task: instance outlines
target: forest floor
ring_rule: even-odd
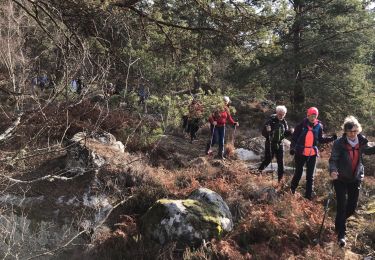
[[[375,178],[367,175],[361,191],[358,213],[348,220],[348,245],[342,249],[337,246],[333,222],[335,211],[335,199],[330,203],[328,214],[320,240],[320,244],[315,243],[324,214],[324,207],[330,188],[326,166],[328,162],[330,147],[324,148],[318,166],[324,170],[316,172],[315,185],[316,195],[312,201],[303,198],[305,181],[301,180],[297,193],[293,195],[288,191],[292,173],[286,174],[283,184],[278,186],[272,172],[259,173],[251,168],[248,162],[239,159],[231,153],[225,161],[215,159],[217,146],[213,147],[213,156],[207,156],[203,153],[210,135],[207,125],[199,133],[198,139],[191,144],[184,134],[175,132],[163,135],[154,146],[145,152],[139,151],[131,156],[139,156],[143,160],[135,166],[142,176],[134,175],[120,165],[109,165],[97,173],[90,172],[77,176],[62,175],[75,178],[69,181],[45,179],[41,181],[31,181],[56,173],[63,173],[66,169],[66,153],[63,151],[31,159],[19,160],[14,164],[1,163],[2,176],[7,176],[24,182],[15,183],[2,177],[0,184],[2,204],[13,195],[13,209],[40,223],[45,220],[59,226],[69,223],[77,232],[85,228],[81,220],[87,215],[110,212],[110,215],[100,229],[85,233],[79,242],[56,248],[55,258],[60,259],[256,259],[365,259],[374,259],[375,255],[375,231],[374,218]],[[214,239],[197,248],[184,247],[180,248],[173,242],[166,245],[159,245],[152,241],[146,241],[140,232],[139,225],[140,218],[157,199],[166,197],[180,199],[186,198],[191,192],[200,187],[206,187],[220,194],[227,203],[232,213],[235,225],[233,231],[227,234],[220,240]],[[96,113],[83,106],[90,113],[84,119],[77,116],[71,128],[73,133],[82,128],[87,127],[87,118]],[[41,118],[33,118],[28,121],[34,124],[21,127],[18,136],[31,134]],[[1,158],[5,158],[13,146],[16,151],[17,142],[3,144],[0,154]],[[240,128],[236,130],[235,142],[237,148],[248,132]],[[115,204],[128,195],[132,199],[116,208],[105,208]],[[105,124],[112,127],[111,122],[127,116],[118,115],[110,118]],[[233,129],[229,129],[227,134],[229,145],[233,138]],[[292,165],[290,156],[286,154],[286,164]],[[42,248],[31,254],[49,251]],[[2,129],[10,122],[4,119]],[[116,137],[117,129],[109,129]],[[60,118],[56,117],[54,122],[59,122]],[[83,207],[89,203],[92,207]],[[76,115],[83,115],[78,110]],[[54,114],[52,108],[49,116]]]

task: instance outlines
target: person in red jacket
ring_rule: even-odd
[[[218,154],[218,158],[220,159],[224,159],[224,150],[225,130],[225,126],[228,119],[233,126],[239,126],[238,122],[234,121],[230,114],[228,104],[229,106],[230,101],[229,97],[225,96],[224,97],[224,106],[219,107],[216,111],[214,111],[208,119],[211,125],[210,130],[211,128],[211,138],[207,144],[206,149],[206,154],[208,155],[210,151],[209,151],[212,146],[217,143],[219,144]]]
[[[336,194],[337,205],[336,209],[335,228],[337,233],[339,246],[343,248],[346,244],[345,236],[346,230],[346,220],[355,212],[357,205],[362,181],[364,177],[364,168],[362,156],[364,154],[375,154],[375,147],[370,147],[368,144],[368,140],[361,134],[362,128],[357,119],[352,116],[350,116],[345,119],[342,127],[344,132],[343,136],[334,142],[329,163],[329,170]]]

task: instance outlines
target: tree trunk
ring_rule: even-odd
[[[303,16],[304,0],[295,0],[294,3],[294,8],[296,15],[295,20],[293,26],[293,33],[294,67],[295,77],[294,82],[295,80],[293,91],[292,103],[294,107],[295,111],[301,111],[303,104],[305,100],[305,95],[303,82],[302,75],[301,52],[301,46],[303,26]]]

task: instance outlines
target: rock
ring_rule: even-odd
[[[257,137],[249,139],[245,139],[241,141],[240,146],[241,147],[254,152],[255,154],[260,155],[264,153],[264,148],[265,138],[262,136],[258,136],[260,137]]]
[[[258,136],[260,137],[253,137],[255,138],[241,140],[239,146],[243,148],[251,151],[255,153],[255,155],[259,155],[263,156],[264,154],[265,141],[266,139],[262,136]],[[288,151],[290,146],[290,141],[286,139],[283,139],[284,149],[286,151]]]
[[[68,141],[67,148],[67,167],[72,168],[79,168],[83,169],[88,168],[99,168],[104,165],[109,163],[112,159],[118,157],[116,156],[120,154],[124,154],[125,147],[121,142],[116,140],[116,139],[112,134],[104,132],[104,133],[89,135],[83,132],[78,132],[80,133],[75,134],[72,139]]]
[[[188,199],[192,199],[207,203],[219,209],[219,211],[226,220],[224,220],[226,221],[221,223],[224,229],[224,230],[228,231],[232,230],[233,226],[233,222],[231,221],[227,222],[227,220],[231,220],[232,216],[228,206],[227,205],[219,194],[209,189],[205,188],[200,188],[192,192]]]
[[[237,149],[235,151],[238,156],[239,159],[242,160],[246,161],[255,160],[260,160],[261,158],[261,156],[256,154],[252,151],[241,148]]]
[[[212,238],[220,238],[224,233],[232,230],[233,226],[233,222],[231,214],[228,207],[221,197],[216,193],[207,189],[202,188],[193,192],[189,198],[184,200],[174,200],[162,199],[157,201],[147,212],[142,218],[141,230],[144,235],[162,244],[172,241],[177,241],[182,244],[194,245],[198,245],[204,240],[209,240]]]

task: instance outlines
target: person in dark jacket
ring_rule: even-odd
[[[83,90],[85,89],[84,77],[82,76],[80,76],[76,81],[76,93],[79,95],[81,95]]]
[[[287,112],[287,108],[284,106],[276,106],[276,114],[271,115],[265,124],[262,131],[262,135],[266,138],[265,145],[265,157],[258,169],[260,171],[264,170],[269,164],[274,156],[276,156],[278,167],[278,182],[280,183],[283,177],[284,171],[284,146],[282,142],[284,138],[289,136],[293,133],[293,129],[289,129],[285,116]]]
[[[197,96],[195,95],[193,98],[192,102],[189,104],[188,108],[187,123],[186,121],[187,127],[187,131],[190,135],[190,143],[194,143],[193,142],[197,137],[197,132],[199,129],[201,122],[203,114],[203,107],[201,103],[199,101]]]
[[[345,236],[346,228],[346,220],[355,212],[358,202],[359,192],[364,175],[364,169],[362,155],[365,154],[375,154],[375,147],[368,147],[368,140],[361,134],[362,128],[357,119],[352,116],[350,116],[345,119],[342,127],[344,132],[343,136],[334,142],[329,163],[329,169],[331,178],[333,181],[337,201],[337,205],[335,223],[335,229],[337,233],[339,246],[344,247],[346,244]]]
[[[290,149],[290,154],[294,155],[295,165],[295,172],[291,184],[291,192],[294,194],[297,187],[302,176],[303,171],[303,167],[306,163],[306,187],[305,198],[312,200],[314,175],[316,164],[316,159],[318,155],[318,149],[317,145],[320,143],[328,143],[337,139],[337,135],[335,134],[331,137],[323,137],[323,125],[317,118],[319,113],[317,107],[312,107],[307,110],[307,116],[301,123],[297,125],[293,134]]]
[[[230,114],[228,104],[229,106],[230,100],[228,96],[224,96],[224,106],[220,106],[213,112],[209,118],[209,121],[211,125],[210,129],[212,134],[211,138],[207,144],[206,148],[206,152],[207,156],[210,152],[210,148],[217,143],[219,144],[218,157],[220,159],[224,159],[224,150],[225,130],[225,126],[228,119],[232,125],[239,126],[238,122],[234,121]]]

